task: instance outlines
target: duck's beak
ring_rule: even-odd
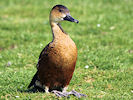
[[[64,17],[64,20],[68,20],[67,21],[79,23],[79,21],[75,19],[70,15],[66,15],[66,17]]]

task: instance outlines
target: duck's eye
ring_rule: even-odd
[[[59,9],[59,12],[62,12],[64,10]]]

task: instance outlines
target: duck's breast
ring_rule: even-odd
[[[72,64],[76,62],[77,56],[77,49],[75,44],[72,39],[68,37],[69,38],[64,38],[60,40],[59,39],[55,41],[54,40],[53,46],[54,44],[53,49],[50,56],[51,60],[53,60],[55,64],[59,67],[71,67]]]

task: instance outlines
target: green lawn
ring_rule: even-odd
[[[81,98],[81,100],[100,100],[129,100],[133,99],[133,0],[55,0],[4,0],[0,0],[0,99],[5,100],[12,100],[16,99],[19,100],[23,99],[24,100],[45,100],[43,99],[50,100],[57,99],[57,98],[54,94],[36,93],[32,93],[26,92],[28,86],[32,78],[36,71],[36,66],[40,52],[52,39],[51,29],[49,23],[49,13],[52,7],[57,4],[62,4],[68,7],[71,13],[74,18],[79,20],[79,24],[68,22],[63,22],[62,26],[75,42],[77,46],[78,50],[78,59],[75,72],[69,86],[68,91],[74,89],[77,91],[88,95],[88,98]],[[73,100],[77,99],[76,97],[70,96],[69,100]],[[64,100],[64,98],[59,98],[59,99]],[[86,65],[89,68],[85,68]]]

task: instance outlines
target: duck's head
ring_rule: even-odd
[[[62,5],[57,5],[53,7],[50,14],[50,21],[58,24],[60,22],[66,20],[71,22],[75,22],[78,23],[79,21],[73,18],[70,14],[69,10],[67,9],[68,8]]]

